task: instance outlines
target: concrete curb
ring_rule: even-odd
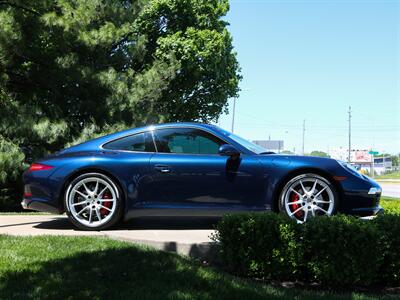
[[[163,251],[175,253],[193,258],[203,259],[209,261],[216,261],[219,247],[217,243],[212,242],[194,243],[185,243],[174,241],[167,241],[145,240],[134,239],[132,238],[105,233],[103,232],[104,236],[111,239],[132,243],[151,247]]]

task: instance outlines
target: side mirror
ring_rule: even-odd
[[[220,146],[218,153],[223,156],[229,156],[232,158],[236,158],[240,156],[240,152],[233,146],[229,144],[224,144]]]

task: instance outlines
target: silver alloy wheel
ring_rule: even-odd
[[[108,222],[116,212],[116,202],[118,198],[118,193],[116,187],[112,184],[101,178],[97,177],[87,177],[75,183],[73,186],[70,186],[67,192],[67,204],[70,212],[76,221],[77,221],[83,225],[90,227],[98,227]]]
[[[317,215],[326,215],[330,216],[333,214],[335,207],[335,195],[328,181],[322,177],[312,174],[298,176],[291,180],[284,188],[281,195],[282,199],[281,200],[286,212],[288,216],[295,219],[300,223],[306,222],[310,217],[314,217]]]

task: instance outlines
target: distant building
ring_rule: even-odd
[[[371,154],[369,154],[369,150],[357,150],[355,149],[350,151],[350,163],[356,167],[360,171],[367,172],[371,172],[373,166],[375,174],[381,174],[392,170],[392,161],[391,157],[386,157],[374,158],[374,165],[372,166],[372,159],[373,159]],[[328,152],[331,158],[344,161],[348,161],[348,149],[340,147],[342,148],[333,149]]]
[[[374,158],[374,169],[377,174],[381,174],[390,171],[392,171],[393,167],[392,162],[392,158],[390,157],[380,157],[378,158]]]
[[[284,148],[284,141],[282,140],[256,140],[252,142],[254,143],[266,149],[266,150],[279,152],[283,150]]]

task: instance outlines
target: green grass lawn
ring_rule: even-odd
[[[382,179],[400,179],[400,171],[397,171],[392,173],[376,176],[373,178],[377,180]]]
[[[104,238],[43,236],[39,237],[20,237],[0,236],[0,299],[128,299],[294,299],[396,299],[396,295],[377,296],[351,292],[336,294],[331,292],[292,288],[277,287],[257,282],[248,281],[231,276],[178,255],[154,250]]]

